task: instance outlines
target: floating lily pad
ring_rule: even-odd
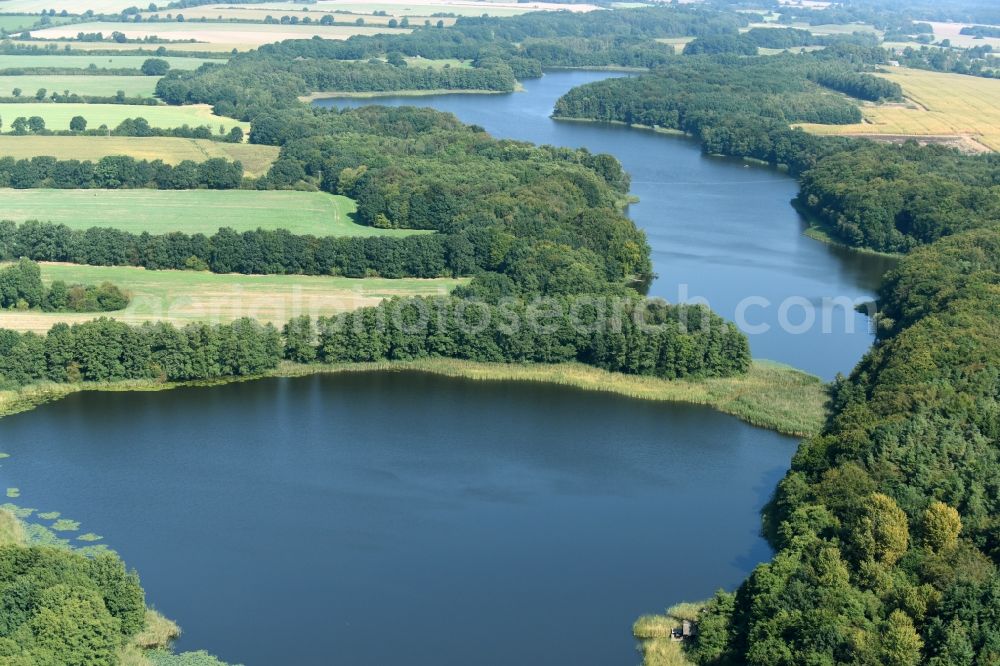
[[[98,541],[104,539],[101,536],[93,533],[84,533],[76,538],[81,541],[92,542]]]
[[[6,496],[9,498],[16,498],[20,496],[20,490],[15,487],[9,487],[6,491]]]
[[[67,519],[59,519],[52,524],[51,529],[57,531],[74,531],[78,530],[80,526],[79,522]]]
[[[45,520],[54,520],[60,517],[61,513],[56,511],[51,512],[37,513],[38,517]]]

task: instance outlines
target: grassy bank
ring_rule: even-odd
[[[487,381],[524,381],[545,383],[616,394],[637,399],[703,405],[737,417],[751,424],[795,436],[808,436],[818,431],[825,417],[827,396],[822,382],[817,378],[785,365],[767,361],[755,361],[748,375],[732,378],[696,380],[669,380],[612,373],[580,364],[516,364],[481,363],[448,359],[422,359],[413,361],[327,365],[284,364],[266,376],[287,377],[344,372],[416,371],[451,377]],[[70,394],[86,390],[112,391],[161,390],[174,388],[185,384],[162,384],[152,380],[89,384],[38,384],[15,391],[0,391],[0,417],[29,410],[40,404],[60,399]],[[214,382],[197,382],[192,385],[208,385],[248,379],[238,378]]]

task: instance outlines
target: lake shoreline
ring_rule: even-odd
[[[410,89],[391,91],[368,91],[346,92],[342,91],[314,92],[297,98],[300,102],[308,103],[320,100],[343,98],[356,99],[374,99],[388,97],[418,97],[457,94],[482,95],[503,95],[523,91],[524,87],[520,83],[511,91],[492,90],[482,89]]]
[[[738,418],[752,425],[787,435],[805,437],[816,434],[825,419],[827,397],[823,382],[818,378],[783,364],[769,361],[755,361],[747,374],[739,377],[684,380],[666,380],[653,377],[615,373],[577,363],[555,364],[518,364],[484,363],[441,358],[410,361],[331,364],[297,364],[285,362],[273,371],[257,376],[221,378],[216,380],[166,383],[155,380],[138,380],[71,384],[43,383],[30,385],[19,390],[0,391],[0,418],[24,412],[82,391],[122,392],[137,391],[159,391],[187,387],[206,387],[266,378],[289,378],[323,374],[387,372],[414,372],[479,381],[547,383],[582,390],[610,393],[634,399],[703,405]]]

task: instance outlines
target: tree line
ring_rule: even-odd
[[[36,308],[49,312],[108,312],[125,309],[129,302],[129,296],[115,285],[109,282],[105,282],[99,285],[68,284],[60,280],[53,281],[47,288],[42,282],[40,267],[35,262],[23,257],[15,264],[0,268],[0,309],[11,309],[26,310]]]
[[[57,324],[45,336],[0,329],[0,385],[19,386],[43,380],[59,382],[95,382],[140,379],[170,382],[258,375],[276,367],[283,359],[302,363],[368,362],[438,357],[495,362],[580,362],[612,371],[669,378],[729,376],[744,373],[750,366],[748,341],[737,328],[701,306],[674,306],[636,298],[620,299],[596,296],[588,299],[554,299],[538,305],[520,300],[493,305],[450,297],[398,299],[314,322],[308,317],[293,319],[282,330],[244,318],[227,325],[190,324],[181,328],[162,322],[131,326],[107,318],[74,325]]]
[[[47,155],[28,159],[0,158],[0,186],[21,189],[46,187],[64,189],[129,189],[149,187],[159,189],[237,189],[243,185],[243,167],[239,161],[230,161],[224,158],[210,158],[201,163],[185,160],[175,165],[169,165],[160,160],[140,160],[127,156],[106,156],[96,162],[75,160],[59,160]]]

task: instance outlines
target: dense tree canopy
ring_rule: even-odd
[[[129,572],[114,554],[100,554],[91,558],[66,550],[49,547],[0,546],[0,659],[5,663],[23,665],[104,664],[117,663],[117,649],[144,626],[146,608],[143,593],[135,572]]]

